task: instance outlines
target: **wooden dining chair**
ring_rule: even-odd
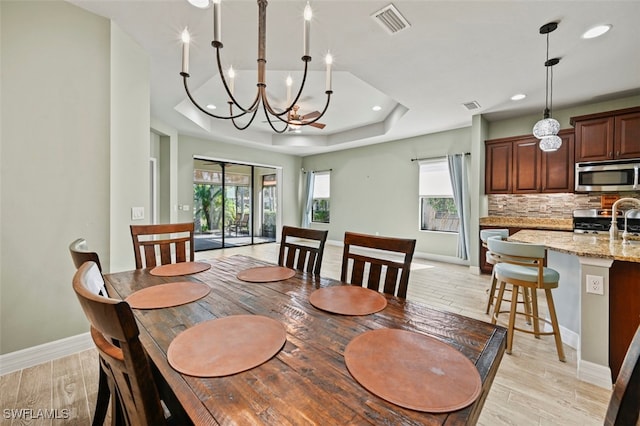
[[[77,270],[83,263],[87,261],[94,261],[102,273],[102,267],[97,253],[89,250],[86,240],[83,238],[78,238],[72,242],[69,246],[69,250],[74,264]]]
[[[154,267],[158,265],[158,258],[161,265],[175,263],[190,261],[194,261],[194,222],[187,223],[143,225],[131,225],[130,227],[135,257],[135,264],[136,269]]]
[[[76,269],[80,268],[85,262],[91,261],[95,263],[101,274],[91,274],[91,282],[87,282],[87,286],[94,294],[98,294],[104,296],[109,296],[101,273],[102,270],[98,254],[89,250],[85,238],[78,238],[69,245],[69,250]],[[99,369],[98,387],[94,415],[92,422],[93,426],[103,425],[106,416],[111,394],[109,389],[107,377],[103,370]]]
[[[283,266],[314,274],[319,276],[323,257],[324,248],[328,233],[326,230],[317,230],[287,226],[283,226],[279,254],[278,265]]]
[[[90,333],[99,354],[101,369],[108,378],[109,387],[113,396],[112,405],[112,424],[139,425],[163,425],[167,423],[150,361],[139,339],[139,330],[132,311],[127,302],[97,295],[90,290],[90,283],[100,272],[94,262],[85,262],[76,272],[73,278],[73,288],[84,312],[90,323]]]
[[[348,283],[362,285],[367,274],[366,284],[367,288],[404,298],[406,297],[411,263],[415,248],[416,240],[386,237],[346,232],[344,239],[344,245],[341,274],[341,281]],[[364,254],[375,251],[380,257],[371,256]],[[401,262],[397,260],[397,254],[403,255]]]
[[[621,368],[615,383],[605,418],[604,425],[609,426],[636,425],[640,424],[640,325],[636,331],[634,336],[628,349]]]

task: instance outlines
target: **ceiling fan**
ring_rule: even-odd
[[[296,130],[302,125],[305,125],[309,121],[319,116],[321,112],[315,111],[301,116],[298,112],[299,110],[299,105],[294,105],[294,106],[288,115],[289,127],[289,131]],[[308,123],[308,125],[317,128],[322,129],[327,125],[317,122],[312,123]]]

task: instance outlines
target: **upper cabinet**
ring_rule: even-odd
[[[570,118],[570,122],[575,128],[575,162],[638,158],[640,156],[640,107],[574,117]]]
[[[544,152],[539,149],[539,140],[531,135],[485,141],[485,159],[486,163],[485,184],[485,190],[486,194],[531,193],[537,193],[574,192],[574,132],[570,129],[560,131],[559,135],[563,141],[561,148],[554,152]]]

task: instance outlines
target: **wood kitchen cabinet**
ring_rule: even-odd
[[[510,140],[496,140],[494,141],[486,141],[485,150],[485,162],[486,166],[485,171],[485,192],[495,194],[504,194],[512,192],[512,164],[513,142]]]
[[[624,159],[636,158],[640,157],[640,107],[626,109],[574,117],[570,118],[570,122],[575,128],[575,161],[579,162]]]
[[[559,134],[563,142],[559,150],[552,152],[542,152],[539,147],[539,140],[531,135],[489,140],[485,142],[486,152],[485,190],[486,194],[527,193],[541,193],[574,192],[574,132],[570,129],[564,129]]]

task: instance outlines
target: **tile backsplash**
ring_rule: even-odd
[[[572,218],[572,214],[573,210],[577,209],[600,208],[601,194],[597,193],[590,194],[559,193],[557,194],[492,194],[488,195],[488,216],[519,217],[546,218]],[[633,192],[631,193],[621,193],[620,198],[631,197],[640,199],[640,193]]]

